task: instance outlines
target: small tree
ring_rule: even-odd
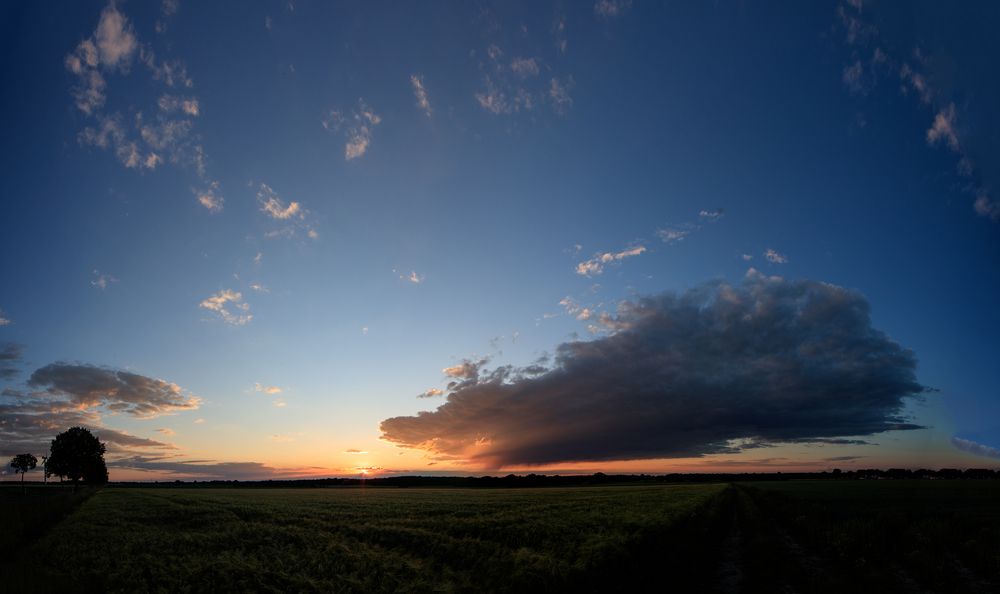
[[[61,433],[52,441],[50,455],[47,461],[47,471],[51,474],[70,479],[73,483],[75,492],[80,480],[93,484],[102,484],[107,482],[108,476],[106,465],[103,456],[106,450],[105,445],[86,428],[74,427]]]
[[[10,462],[10,467],[21,474],[22,491],[23,495],[25,493],[24,480],[24,476],[27,471],[34,469],[37,465],[37,458],[33,455],[29,453],[15,455]]]

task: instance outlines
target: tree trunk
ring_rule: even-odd
[[[21,482],[22,486],[22,496],[26,496],[26,488],[24,485],[24,478],[25,472],[23,471],[21,472],[22,476]]]

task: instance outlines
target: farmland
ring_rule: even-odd
[[[1000,481],[822,481],[506,489],[404,488],[225,489],[221,488],[104,488],[42,535],[27,536],[15,563],[28,578],[20,578],[5,569],[6,587],[19,591],[54,590],[133,592],[146,591],[343,592],[602,591],[651,590],[737,592],[829,592],[858,590],[894,592],[991,592],[1000,580]],[[15,491],[0,488],[11,501]]]

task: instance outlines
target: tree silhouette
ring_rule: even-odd
[[[21,474],[22,494],[26,493],[24,485],[24,476],[27,471],[33,469],[37,466],[37,458],[33,455],[29,453],[15,455],[10,462],[10,467]]]
[[[73,483],[75,491],[80,480],[93,484],[102,484],[107,482],[108,476],[106,465],[103,456],[106,450],[105,445],[86,428],[74,427],[61,433],[52,441],[50,455],[47,461],[47,469],[50,474],[70,479]]]

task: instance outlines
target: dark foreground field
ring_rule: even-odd
[[[215,592],[458,591],[886,592],[1000,592],[1000,481],[789,481],[745,484],[621,486],[525,489],[427,489],[345,488],[323,489],[142,489],[104,488],[43,534],[25,534],[21,547],[5,557],[2,582],[9,591]]]

